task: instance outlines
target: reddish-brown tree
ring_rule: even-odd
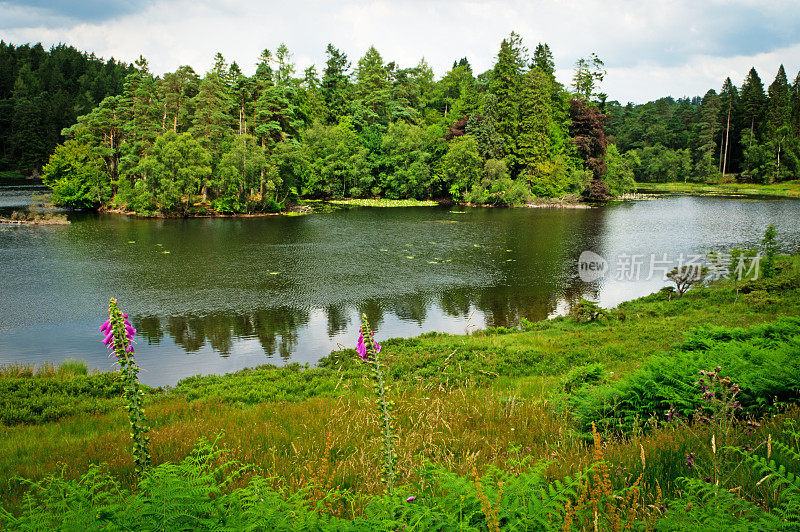
[[[598,201],[610,198],[607,185],[602,181],[602,177],[605,172],[605,158],[606,148],[609,140],[605,130],[605,125],[609,117],[598,108],[585,100],[573,98],[570,102],[570,135],[578,153],[584,161],[585,168],[592,170],[592,180],[582,196],[591,201]]]
[[[466,129],[469,117],[463,117],[450,126],[449,126],[447,131],[445,133],[444,138],[447,140],[451,140],[456,137],[462,136],[466,134]]]

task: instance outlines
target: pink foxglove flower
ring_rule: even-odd
[[[357,347],[357,351],[359,355],[365,362],[368,358],[367,354],[367,350],[362,330],[360,328],[360,334],[358,340]]]
[[[111,350],[116,350],[113,326],[110,318],[101,325],[100,330],[104,333],[105,337],[102,341],[107,348]],[[134,352],[132,344],[136,331],[132,326],[128,320],[128,315],[123,313],[123,322],[125,330],[125,335],[128,345],[125,350],[129,354],[133,354]]]

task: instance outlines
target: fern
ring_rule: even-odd
[[[687,479],[682,479],[684,490],[681,498],[670,503],[669,508],[662,519],[657,522],[656,531],[709,530],[724,530],[730,532],[779,529],[780,521],[777,516],[764,512],[757,506],[736,496],[721,488],[697,479]]]

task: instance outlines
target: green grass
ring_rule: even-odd
[[[0,180],[6,179],[11,180],[17,180],[26,179],[26,176],[13,171],[0,170]]]
[[[771,357],[774,352],[791,359],[795,343],[773,334],[770,341],[737,348],[741,356],[722,344],[703,352],[705,358],[691,359],[702,333],[692,332],[714,326],[717,334],[759,335],[760,326],[800,315],[800,256],[780,258],[777,278],[740,284],[739,298],[728,282],[691,290],[678,300],[659,293],[622,304],[605,318],[586,324],[565,317],[524,325],[525,330],[499,328],[463,335],[429,333],[416,338],[383,340],[382,358],[392,387],[400,485],[410,493],[426,482],[426,463],[455,476],[447,486],[472,485],[476,476],[495,468],[513,474],[521,460],[544,461],[543,478],[558,479],[579,474],[596,459],[596,448],[586,439],[586,426],[617,414],[576,408],[570,399],[606,386],[619,390],[641,385],[641,373],[680,356],[685,371],[696,371],[725,358],[727,366],[745,368],[747,356]],[[220,437],[217,445],[231,457],[247,465],[273,489],[299,495],[325,513],[351,518],[366,515],[368,502],[383,493],[379,463],[380,434],[369,372],[351,349],[332,353],[315,367],[295,365],[280,367],[264,366],[224,376],[200,376],[182,380],[172,389],[148,394],[145,404],[152,437],[153,464],[178,463],[191,453],[198,439]],[[124,489],[137,489],[131,456],[127,419],[110,381],[101,381],[72,362],[61,373],[55,368],[36,370],[21,365],[0,372],[0,386],[17,386],[0,394],[12,401],[2,411],[18,411],[41,396],[63,410],[49,416],[44,407],[30,419],[0,425],[0,503],[18,513],[27,487],[15,477],[39,480],[56,473],[67,479],[79,479],[92,464],[103,463]],[[680,476],[702,477],[714,460],[724,460],[724,488],[737,488],[749,499],[777,505],[758,472],[739,467],[741,459],[711,447],[712,437],[758,450],[800,419],[800,410],[791,406],[790,395],[753,430],[723,439],[714,426],[675,425],[644,427],[647,415],[664,406],[637,403],[643,427],[620,434],[609,430],[602,450],[611,472],[609,480],[614,490],[639,486],[641,509],[681,494]],[[743,388],[754,389],[767,381],[738,372]],[[697,454],[697,470],[688,471],[684,463],[689,452]],[[83,385],[97,395],[76,392]],[[249,476],[235,486],[246,486]]]
[[[123,387],[121,379],[116,373],[89,372],[85,363],[73,359],[65,361],[57,367],[52,364],[44,364],[37,367],[32,365],[14,364],[0,366],[0,424],[8,426],[23,424],[35,424],[51,422],[72,415],[104,413],[119,408],[122,404],[121,396]]]
[[[637,183],[639,192],[715,195],[765,196],[788,197],[800,197],[800,181],[796,180],[763,185],[750,183],[723,183],[719,184],[671,182],[667,183]]]

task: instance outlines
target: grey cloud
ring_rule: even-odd
[[[153,2],[149,1],[121,0],[7,0],[0,2],[0,27],[4,28],[25,27],[54,27],[84,22],[93,23],[99,23],[121,16],[143,11]]]

